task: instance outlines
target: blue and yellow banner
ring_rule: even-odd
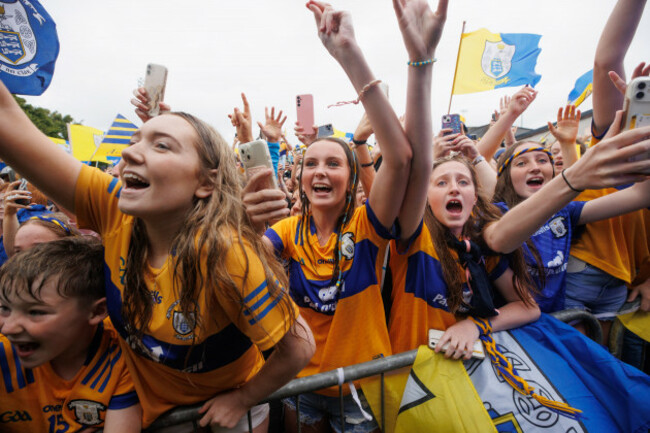
[[[27,95],[40,95],[46,90],[51,81],[59,51],[59,44],[55,24],[49,15],[37,0],[1,0],[0,5],[0,79],[7,87],[11,93]]]
[[[493,33],[484,28],[470,33],[464,33],[461,38],[461,44],[452,94],[465,94],[485,91],[504,87],[519,86],[527,84],[534,87],[541,79],[541,75],[535,73],[536,62],[540,52],[539,43],[541,35],[531,34],[519,34]]]
[[[580,76],[576,81],[573,89],[568,96],[568,104],[572,104],[578,107],[586,98],[590,96],[592,92],[593,82],[593,69]]]
[[[119,113],[118,113],[111,126],[107,132],[97,150],[91,159],[91,161],[110,163],[117,163],[121,158],[121,154],[122,150],[129,145],[131,137],[139,128]]]

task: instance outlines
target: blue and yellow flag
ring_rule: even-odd
[[[0,2],[0,79],[7,87],[11,93],[27,95],[40,95],[46,90],[51,81],[59,51],[59,44],[55,24],[49,15],[37,0],[24,1],[6,0]]]
[[[122,150],[129,145],[131,137],[139,128],[119,113],[118,113],[111,126],[107,132],[97,150],[90,161],[95,161],[109,163],[117,163],[121,158],[121,154]]]
[[[573,89],[570,93],[568,97],[568,104],[572,104],[578,107],[587,97],[591,95],[592,91],[593,81],[593,69],[580,76],[576,81]]]
[[[541,35],[531,34],[496,34],[484,29],[480,29],[474,32],[462,34],[455,79],[452,94],[465,94],[485,91],[505,87],[518,86],[527,84],[534,87],[541,79],[541,75],[535,73],[536,62],[540,52],[539,43]]]

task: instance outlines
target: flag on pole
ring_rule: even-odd
[[[7,87],[11,93],[27,95],[40,95],[46,90],[51,81],[59,51],[59,46],[55,23],[49,15],[37,0],[6,0],[0,2],[0,79]]]
[[[573,89],[568,96],[568,104],[572,104],[578,107],[586,98],[590,96],[592,92],[593,82],[593,69],[580,76],[576,81]]]
[[[493,33],[484,28],[473,32],[462,34],[452,94],[465,94],[485,91],[494,89],[528,84],[534,87],[541,79],[541,75],[535,73],[536,62],[540,52],[539,43],[541,35],[531,34],[519,34]]]
[[[99,162],[110,163],[114,164],[120,161],[122,149],[129,145],[131,137],[139,128],[119,113],[117,115],[96,151],[90,160]]]

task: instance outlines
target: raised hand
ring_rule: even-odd
[[[266,169],[258,172],[251,177],[242,192],[242,199],[246,213],[254,228],[260,233],[264,231],[266,223],[273,223],[289,215],[285,193],[278,189],[271,189],[265,188],[273,174],[271,169]]]
[[[270,116],[267,107],[265,107],[265,122],[264,126],[261,122],[257,122],[267,141],[275,143],[279,141],[282,135],[282,128],[287,118],[286,116],[282,117],[283,112],[280,110],[276,118],[275,113],[275,109],[273,106],[271,109]]]
[[[436,12],[434,12],[430,9],[426,0],[393,0],[393,4],[407,52],[411,61],[421,61],[431,59],[440,40],[446,18],[448,2],[447,0],[439,0]]]
[[[457,133],[453,135],[450,128],[445,128],[439,131],[437,136],[433,138],[433,158],[435,159],[440,158],[446,156],[453,150],[455,150],[460,140],[461,134]]]
[[[133,91],[134,98],[130,100],[131,104],[135,106],[135,112],[137,116],[141,119],[143,123],[147,121],[153,117],[148,114],[149,108],[149,104],[150,100],[146,90],[143,86]],[[161,101],[159,104],[160,109],[160,113],[168,111],[172,111],[170,105]]]
[[[299,141],[303,143],[307,147],[313,143],[316,140],[318,127],[315,125],[312,126],[313,133],[309,134],[305,133],[303,126],[296,122],[295,125],[294,132]]]
[[[529,106],[535,99],[538,93],[538,92],[531,87],[525,86],[513,95],[509,103],[508,102],[506,113],[513,115],[516,117],[520,116]]]
[[[561,106],[558,111],[557,120],[557,125],[555,126],[550,122],[548,122],[548,129],[560,144],[575,144],[579,128],[581,113],[574,105],[567,105],[564,110]]]
[[[237,137],[241,143],[247,143],[253,141],[251,116],[250,107],[245,95],[242,91],[241,95],[243,104],[243,112],[236,107],[234,108],[233,113],[228,115],[232,125],[237,129]]]
[[[315,18],[319,37],[326,48],[334,58],[340,61],[343,53],[349,48],[357,45],[355,37],[350,14],[345,11],[336,11],[327,3],[314,0],[310,0],[306,5],[309,10],[313,13]]]

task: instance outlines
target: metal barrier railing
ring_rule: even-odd
[[[382,411],[379,423],[381,430],[385,431],[384,406],[384,373],[411,365],[412,365],[417,355],[417,349],[342,368],[346,383],[373,376],[380,375],[380,402]],[[342,386],[339,382],[339,375],[336,369],[335,370],[293,380],[266,398],[262,403],[281,399],[338,385],[341,402],[342,402]],[[158,418],[145,432],[150,433],[156,433],[158,430],[186,423],[190,424],[197,421],[201,416],[198,411],[202,404],[178,407]],[[602,331],[599,321],[591,314],[581,310],[563,310],[552,314],[555,318],[566,323],[581,321],[585,324],[588,337],[600,344],[602,340]],[[249,432],[253,432],[250,411],[248,415]],[[300,419],[298,403],[297,408],[297,419]],[[300,432],[300,426],[298,422],[298,432]]]

